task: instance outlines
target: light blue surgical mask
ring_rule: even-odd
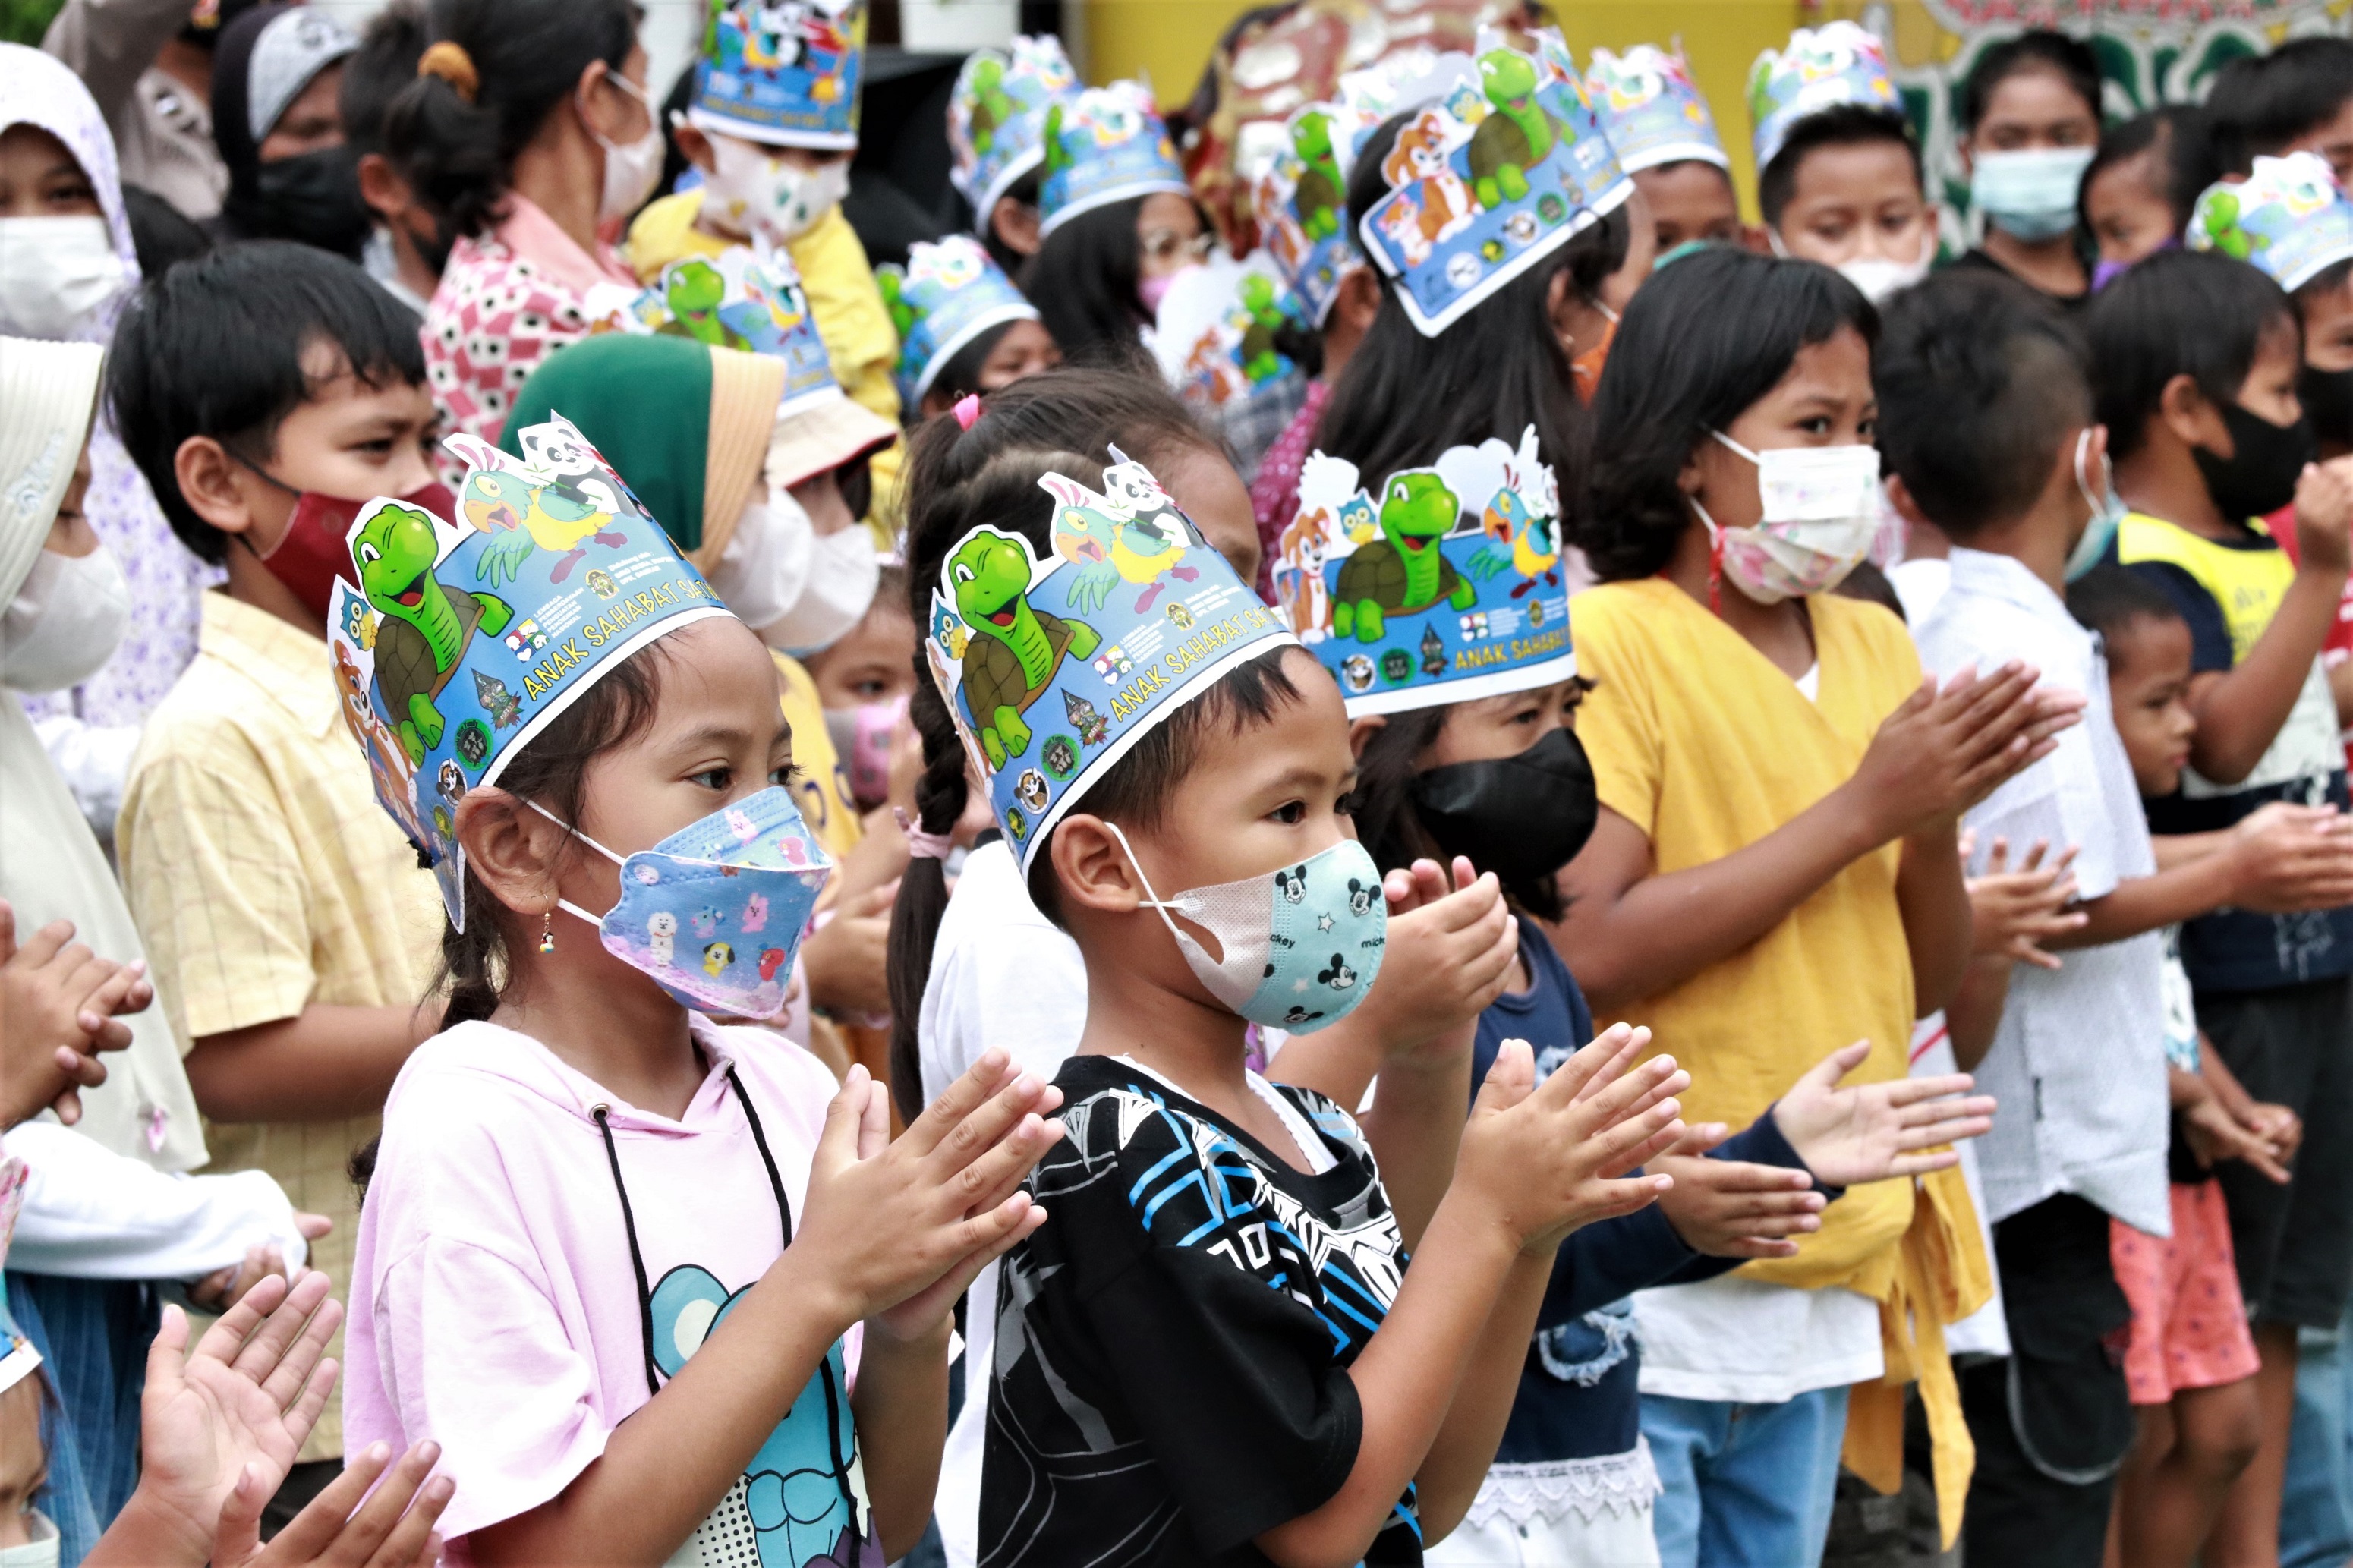
[[[2082,177],[2095,153],[2092,147],[2074,147],[1977,153],[1972,159],[1971,200],[1993,226],[2028,243],[2046,241],[2066,234],[2076,226],[2078,192]]]
[[[2063,570],[2066,580],[2072,582],[2086,574],[2104,558],[2128,509],[2113,486],[2112,466],[2103,452],[2099,490],[2095,494],[2087,468],[2091,427],[2081,431],[2074,456],[2074,476],[2080,490],[2092,510],[2084,532],[2073,549]]]
[[[1346,838],[1310,858],[1264,874],[1180,893],[1172,900],[1160,900],[1118,824],[1106,823],[1126,850],[1147,895],[1144,905],[1159,911],[1193,973],[1218,1000],[1245,1020],[1297,1034],[1310,1033],[1335,1023],[1363,1001],[1379,971],[1386,946],[1386,907],[1381,873],[1360,842]],[[1221,956],[1215,959],[1168,914],[1172,909],[1215,936]]]

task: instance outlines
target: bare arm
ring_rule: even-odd
[[[948,1317],[942,1317],[934,1331],[913,1341],[900,1341],[879,1330],[876,1320],[868,1320],[851,1404],[855,1416],[862,1465],[884,1561],[896,1562],[915,1547],[931,1515],[947,1426]]]
[[[416,1046],[438,1030],[442,1006],[436,1001],[418,1007],[307,1005],[296,1016],[198,1038],[185,1063],[191,1085],[206,1117],[226,1122],[318,1121],[371,1114],[380,1110],[403,1064]]]
[[[2280,731],[2303,688],[2334,619],[2348,575],[2341,565],[2331,568],[2306,559],[2268,626],[2244,658],[2228,671],[2209,672],[2192,679],[2187,699],[2199,724],[2191,744],[2193,766],[2206,778],[2225,785],[2240,783],[2252,772]]]
[[[1496,1455],[1516,1394],[1553,1265],[1551,1256],[1524,1252],[1513,1261],[1446,1417],[1415,1479],[1425,1542],[1435,1542],[1451,1532],[1467,1513]]]
[[[1460,1047],[1444,1056],[1393,1060],[1382,1069],[1378,1091],[1361,1121],[1407,1246],[1418,1250],[1453,1177],[1470,1092],[1473,1022],[1461,1026]]]
[[[2339,907],[2353,899],[2353,826],[2333,809],[2270,803],[2228,831],[2152,840],[2168,847],[2156,875],[2125,880],[2107,894],[2077,906],[2090,918],[2083,929],[2052,941],[2053,947],[2083,947],[2117,941],[2228,906],[2264,912],[2287,912]]]
[[[2007,956],[1978,956],[1969,963],[1957,992],[1947,1007],[1947,1023],[1957,1066],[1963,1072],[1974,1072],[1991,1047],[2006,1004],[2007,989],[2014,964]]]
[[[1947,1005],[1959,989],[1973,945],[1971,910],[1957,852],[1955,828],[1948,820],[1909,836],[1904,840],[1896,888],[1915,985],[1915,1016],[1924,1016]]]
[[[44,50],[65,63],[85,82],[102,114],[111,122],[127,101],[139,77],[153,64],[160,49],[190,17],[189,0],[69,0],[50,23],[41,43]]]

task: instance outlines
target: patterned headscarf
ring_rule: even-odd
[[[73,156],[94,186],[117,255],[125,267],[125,286],[116,299],[92,316],[78,335],[82,341],[109,342],[122,305],[136,291],[141,277],[122,195],[116,147],[103,115],[81,80],[59,60],[37,48],[0,42],[0,134],[18,124],[32,124],[57,138]]]

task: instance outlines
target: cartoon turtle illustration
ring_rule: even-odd
[[[912,336],[916,324],[916,313],[912,304],[905,299],[903,275],[896,267],[876,268],[874,274],[876,284],[898,335],[902,342]]]
[[[2216,185],[2200,198],[2194,222],[2211,239],[2213,248],[2235,259],[2248,260],[2254,251],[2269,246],[2269,237],[2250,232],[2240,225],[2242,211],[2238,195],[2227,186]]]
[[[426,752],[439,742],[446,721],[436,702],[478,628],[498,635],[513,616],[510,605],[492,595],[448,586],[432,575],[439,542],[430,516],[415,507],[395,504],[383,507],[366,522],[352,545],[352,557],[367,598],[382,616],[374,664],[376,707],[388,715],[412,763],[421,763]]]
[[[1475,586],[1460,577],[1439,546],[1460,515],[1460,502],[1433,468],[1403,471],[1390,478],[1379,513],[1381,538],[1356,550],[1343,562],[1335,590],[1332,612],[1335,634],[1369,644],[1381,640],[1389,616],[1419,613],[1443,600],[1459,611],[1470,608],[1476,597]]]
[[[969,79],[971,96],[968,123],[968,140],[972,152],[978,156],[988,156],[993,148],[996,132],[1019,116],[1020,105],[1004,88],[1005,62],[984,53],[975,58]]]
[[[1100,745],[1107,739],[1108,721],[1088,700],[1074,692],[1064,691],[1066,715],[1070,722],[1078,729],[1082,744],[1088,746]]]
[[[720,310],[725,296],[726,280],[718,268],[700,258],[678,261],[664,270],[659,287],[673,319],[658,330],[664,334],[690,337],[711,346],[747,350],[749,342],[722,321]]]
[[[1245,379],[1254,386],[1281,375],[1284,363],[1275,338],[1285,323],[1274,280],[1261,273],[1252,272],[1242,279],[1239,300],[1248,318],[1240,337],[1239,354]]]
[[[478,669],[473,673],[478,700],[497,729],[503,730],[520,722],[522,715],[521,701],[502,680]]]
[[[960,696],[993,771],[1028,750],[1032,731],[1020,716],[1051,681],[1065,654],[1085,659],[1102,641],[1098,631],[1082,622],[1063,619],[1034,607],[1027,599],[1033,560],[1024,541],[985,527],[967,538],[952,555],[948,570],[959,616],[975,635],[964,659]]]
[[[1291,129],[1291,144],[1304,166],[1296,182],[1293,200],[1302,229],[1313,239],[1331,238],[1339,233],[1345,190],[1331,138],[1331,117],[1319,109],[1303,112]]]
[[[1482,208],[1491,209],[1523,199],[1530,189],[1525,171],[1545,161],[1557,142],[1574,142],[1576,133],[1535,100],[1537,79],[1532,60],[1510,48],[1496,48],[1479,57],[1478,64],[1484,93],[1495,111],[1481,121],[1469,143],[1467,155],[1473,193]]]

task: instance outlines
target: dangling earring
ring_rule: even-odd
[[[543,933],[538,943],[538,951],[543,954],[552,953],[555,949],[555,940],[553,934],[552,923],[554,911],[550,910],[543,912]]]

